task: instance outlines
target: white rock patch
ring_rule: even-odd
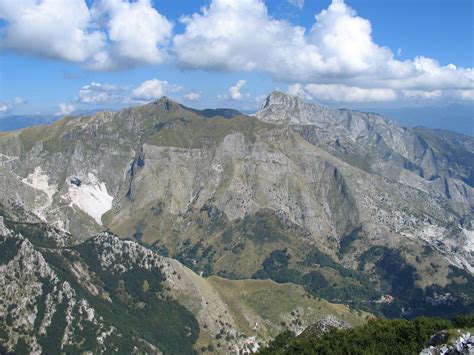
[[[57,185],[49,185],[49,179],[48,175],[44,174],[42,170],[41,166],[37,166],[33,173],[29,174],[28,177],[22,179],[21,181],[27,185],[37,190],[39,190],[45,193],[47,197],[46,201],[44,202],[41,201],[41,197],[39,196],[35,199],[36,205],[34,211],[40,218],[45,219],[45,210],[52,205],[53,197],[57,191]]]
[[[0,153],[0,165],[3,165],[19,159],[19,157],[14,156],[10,156]]]
[[[70,206],[76,206],[90,216],[95,219],[97,223],[101,225],[101,216],[106,212],[111,209],[112,206],[113,196],[109,195],[105,183],[99,181],[95,175],[91,173],[88,173],[87,178],[81,182],[80,187],[72,184],[69,186],[66,198],[70,201]]]
[[[436,241],[443,241],[444,237],[446,233],[446,229],[440,226],[434,225],[424,225],[423,227],[416,231],[415,232],[416,236],[421,239],[425,241],[431,245],[435,244]]]
[[[33,173],[29,174],[27,178],[22,179],[22,182],[36,189],[45,192],[48,197],[48,199],[52,201],[53,196],[57,191],[56,185],[52,185],[50,186],[48,182],[49,178],[45,173],[44,175],[41,166],[38,166]]]
[[[474,231],[469,230],[465,229],[462,229],[464,234],[466,237],[466,242],[464,246],[464,249],[468,252],[474,252]]]
[[[448,260],[454,265],[459,268],[463,269],[467,269],[470,273],[474,273],[474,268],[469,261],[465,258],[459,255],[458,255],[455,254],[449,257],[448,256]]]

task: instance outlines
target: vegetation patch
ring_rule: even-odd
[[[383,246],[376,246],[371,248],[362,255],[359,269],[361,270],[369,263],[373,264],[381,287],[395,297],[394,302],[381,304],[380,309],[383,314],[388,317],[402,317],[412,318],[423,315],[429,316],[452,317],[457,314],[474,311],[474,277],[465,271],[451,267],[450,280],[464,279],[464,283],[453,281],[444,287],[437,285],[432,285],[423,290],[415,283],[419,277],[415,268],[406,262],[400,252]]]
[[[286,249],[273,251],[262,263],[262,269],[253,274],[252,278],[259,279],[270,279],[281,283],[290,282],[304,286],[307,291],[317,297],[321,297],[333,302],[341,302],[348,303],[355,307],[373,311],[370,300],[373,301],[380,297],[380,293],[375,290],[375,285],[364,275],[355,271],[348,269],[337,263],[329,256],[323,253],[314,247],[307,255],[302,264],[306,267],[313,270],[306,273],[289,267],[290,256]],[[322,272],[324,268],[331,269],[337,272],[338,276],[336,280],[329,280]]]
[[[273,212],[264,210],[262,211],[258,211],[255,215],[244,217],[238,228],[241,235],[251,240],[256,246],[288,239],[283,232],[285,227],[279,218]]]
[[[273,127],[272,125],[247,116],[235,116],[229,119],[224,118],[219,116],[210,118],[194,117],[185,117],[183,116],[170,119],[160,125],[158,129],[146,138],[145,143],[149,144],[182,148],[194,148],[199,149],[220,144],[227,135],[234,133],[239,133],[244,135],[245,139],[253,143],[255,142],[255,133],[260,130]]]
[[[361,226],[353,229],[350,233],[342,237],[339,243],[339,248],[338,253],[339,257],[340,257],[346,254],[351,250],[352,244],[353,242],[359,238],[359,234],[360,234],[362,230]]]
[[[3,239],[4,240],[0,239],[1,254],[0,252],[0,264],[4,265],[8,263],[17,253],[18,249],[19,251],[20,243],[15,239],[5,238]]]
[[[423,317],[412,320],[396,319],[392,320],[376,319],[370,321],[364,325],[350,329],[344,330],[334,328],[319,336],[310,337],[304,336],[295,337],[290,331],[281,334],[265,348],[259,351],[259,354],[342,354],[360,355],[373,354],[419,354],[421,350],[427,347],[430,337],[441,330],[457,327],[467,327],[474,322],[473,315],[451,321],[437,318],[431,318]]]

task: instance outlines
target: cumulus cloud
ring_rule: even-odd
[[[433,99],[438,98],[442,96],[442,91],[440,90],[427,91],[419,90],[402,90],[402,92],[403,96],[407,98],[422,99]]]
[[[474,72],[470,69],[458,68],[451,64],[443,66],[433,59],[420,56],[411,60],[399,61],[389,48],[378,45],[372,40],[372,27],[370,22],[360,16],[342,0],[333,0],[329,7],[316,15],[314,24],[309,31],[270,16],[264,3],[259,0],[213,0],[209,6],[202,8],[202,12],[181,18],[181,22],[185,25],[185,32],[174,36],[173,49],[179,63],[182,67],[195,69],[245,71],[256,70],[267,73],[277,80],[318,85],[313,87],[313,92],[323,87],[331,91],[326,96],[336,99],[338,92],[342,100],[359,100],[360,95],[366,93],[371,101],[380,98],[391,100],[403,90],[418,90],[432,92],[438,90],[470,90],[474,85]]]
[[[169,82],[156,79],[152,79],[144,82],[134,89],[130,97],[131,101],[141,101],[146,102],[154,100],[159,98],[167,94],[176,92],[181,90],[181,87],[177,85],[168,83]]]
[[[362,88],[336,84],[308,84],[305,88],[307,93],[312,97],[323,101],[344,102],[352,102],[356,103],[365,102],[375,102],[392,101],[397,99],[397,94],[393,89],[379,88]]]
[[[183,94],[183,99],[189,101],[199,101],[201,98],[201,94],[198,92],[192,91],[188,93],[184,95]]]
[[[391,102],[397,100],[402,101],[415,102],[445,99],[459,101],[474,101],[474,90],[434,90],[430,91],[418,90],[399,90],[388,88],[363,88],[339,84],[307,84],[305,85],[298,83],[289,86],[287,92],[291,95],[297,96],[305,100],[315,100],[320,102],[337,103],[364,103]]]
[[[241,90],[244,85],[248,82],[245,80],[238,80],[236,84],[229,87],[228,92],[224,94],[217,95],[217,100],[221,107],[235,107],[245,111],[255,110],[261,107],[262,103],[269,94],[256,95],[252,95],[248,93],[242,93]]]
[[[0,0],[0,19],[5,21],[1,46],[21,52],[29,53],[45,57],[80,63],[89,68],[103,70],[116,70],[144,64],[158,64],[164,62],[166,45],[172,32],[172,24],[153,7],[150,0],[96,0],[90,8],[84,0]]]
[[[95,82],[91,82],[93,83],[83,86],[79,91],[78,96],[76,100],[81,103],[88,104],[97,104],[110,103],[120,101],[123,99],[123,88],[114,85],[108,84],[103,84]]]
[[[306,92],[302,84],[297,83],[297,84],[290,85],[288,89],[288,94],[292,95],[293,96],[297,96],[304,100],[311,100],[314,98]]]
[[[19,105],[27,103],[25,102],[27,101],[23,98],[19,97],[15,97],[12,101],[13,105]]]
[[[294,26],[283,20],[276,20],[270,16],[264,3],[259,0],[244,0],[240,1],[222,0],[213,0],[209,7],[203,8],[202,13],[180,19],[186,26],[185,32],[174,37],[174,50],[181,65],[192,68],[239,70],[262,70],[281,80],[315,81],[325,75],[340,76],[360,75],[369,70],[374,70],[374,65],[390,59],[391,55],[390,50],[377,46],[372,42],[370,22],[357,16],[354,11],[341,1],[335,0],[329,7],[316,16],[316,22],[309,33],[302,27]]]
[[[78,63],[87,68],[98,70],[118,70],[144,65],[154,65],[162,63],[176,63],[180,68],[225,71],[259,71],[286,83],[301,83],[302,94],[315,95],[317,91],[326,98],[333,100],[362,100],[360,95],[367,94],[366,100],[401,98],[415,100],[449,98],[473,101],[474,69],[440,64],[436,59],[420,56],[400,61],[401,48],[395,53],[389,48],[373,42],[371,22],[360,16],[342,0],[333,0],[329,6],[316,14],[311,28],[307,29],[271,16],[263,0],[212,0],[197,13],[181,17],[180,21],[184,26],[184,31],[173,36],[173,23],[157,11],[150,0],[0,0],[0,13],[1,27],[0,46],[21,52]],[[304,0],[286,0],[295,6],[304,7]],[[240,89],[236,88],[235,100],[240,100]]]
[[[14,110],[18,106],[26,103],[25,99],[20,97],[16,97],[11,100],[5,101],[0,101],[0,114],[3,114],[8,113]]]
[[[470,89],[468,90],[454,90],[452,94],[453,94],[454,97],[463,100],[470,101],[474,101],[474,89]]]
[[[45,0],[41,1],[31,0],[20,0],[16,1],[0,0],[0,18],[7,22],[3,32],[2,46],[22,52],[31,53],[50,58],[56,58],[74,62],[81,62],[89,59],[105,45],[105,35],[100,31],[94,29],[90,12],[84,0]]]
[[[160,64],[166,59],[166,47],[172,33],[173,25],[153,7],[150,0],[140,0],[133,2],[118,0],[101,0],[95,2],[92,12],[96,18],[105,20],[109,43],[107,49],[95,54],[91,66],[96,69],[119,69],[145,64]]]
[[[59,106],[59,110],[55,115],[59,116],[63,116],[68,115],[75,111],[76,109],[72,104],[62,103],[60,103]]]
[[[214,70],[249,70],[258,69],[261,62],[266,57],[265,53],[277,42],[272,42],[280,33],[282,37],[281,28],[286,22],[269,21],[266,7],[263,2],[252,0],[231,1],[223,0],[215,0],[207,7],[203,7],[201,14],[196,13],[191,16],[184,16],[179,20],[186,26],[185,33],[174,36],[173,43],[173,49],[177,59],[182,66],[189,68],[198,68]]]
[[[105,83],[93,82],[87,85],[81,87],[77,96],[75,102],[79,104],[95,105],[112,104],[132,104],[149,102],[168,94],[177,92],[183,89],[180,86],[156,79],[151,79],[144,82],[132,89],[128,87],[124,87]],[[194,101],[199,100],[199,93],[191,92],[184,96],[189,100]]]
[[[236,100],[241,100],[244,96],[240,91],[242,87],[246,84],[246,80],[238,80],[238,82],[234,85],[229,88],[229,95],[231,99]]]

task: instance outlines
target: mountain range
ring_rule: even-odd
[[[297,332],[329,315],[354,326],[365,322],[370,315],[411,318],[422,314],[449,317],[474,310],[474,138],[450,131],[403,127],[380,115],[305,103],[299,98],[276,92],[269,95],[256,115],[246,116],[232,109],[194,110],[165,97],[146,105],[61,119],[53,124],[0,133],[0,168],[1,258],[0,317],[5,320],[0,331],[3,349],[27,348],[33,351],[134,351],[171,353],[253,351],[285,329]]]
[[[365,109],[365,111],[376,112],[384,116],[395,120],[402,125],[410,127],[424,126],[425,127],[443,129],[474,136],[474,105],[453,104],[437,107],[435,106],[408,107],[394,108],[375,108]]]

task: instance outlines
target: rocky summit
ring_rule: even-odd
[[[100,112],[87,116],[67,116],[53,124],[0,133],[0,269],[0,343],[4,352],[20,350],[49,353],[89,351],[96,353],[113,351],[142,353],[253,352],[287,329],[299,335],[308,326],[326,320],[348,327],[364,323],[369,315],[410,318],[421,315],[450,317],[474,311],[474,138],[448,131],[403,127],[377,114],[304,103],[300,98],[276,92],[269,95],[256,115],[246,116],[232,109],[195,110],[165,97],[152,103],[115,112]]]

